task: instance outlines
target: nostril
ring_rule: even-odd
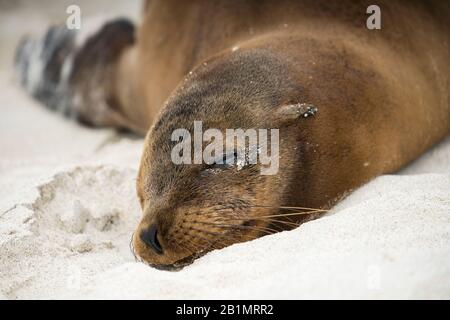
[[[148,229],[144,230],[140,233],[140,237],[143,242],[149,246],[158,254],[162,254],[163,250],[161,245],[157,237],[157,230],[156,225],[151,225]]]

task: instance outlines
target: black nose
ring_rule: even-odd
[[[144,230],[140,233],[140,237],[142,241],[150,247],[158,254],[163,254],[163,250],[161,245],[157,237],[157,230],[156,225],[151,225],[148,229]]]

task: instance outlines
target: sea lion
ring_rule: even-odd
[[[98,72],[107,84],[101,84],[101,109],[90,99],[92,88],[74,84],[69,86],[85,102],[78,112],[92,124],[125,127],[147,133],[137,180],[137,193],[144,215],[132,239],[133,249],[140,259],[156,267],[167,268],[182,266],[205,252],[282,230],[290,229],[328,209],[350,191],[379,175],[396,171],[417,157],[450,132],[450,110],[448,100],[448,24],[450,7],[447,1],[378,1],[382,16],[382,30],[367,30],[366,25],[368,1],[273,1],[146,1],[142,22],[133,41],[123,41],[113,49],[115,58],[97,63],[103,67],[72,65],[79,79],[89,79],[92,70],[109,70]],[[174,164],[170,155],[176,142],[171,140],[172,133],[180,127],[192,132],[194,121],[202,121],[204,129],[215,128],[222,132],[229,128],[279,128],[279,172],[274,175],[261,175],[258,164],[238,168],[221,164]],[[305,116],[304,105],[313,106],[318,111]]]

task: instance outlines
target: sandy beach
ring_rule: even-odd
[[[14,77],[13,62],[14,50],[22,35],[39,33],[51,23],[64,22],[69,1],[44,1],[26,3],[0,0],[0,298],[5,299],[221,299],[311,299],[315,298],[402,299],[450,299],[450,136],[399,173],[379,177],[354,192],[322,218],[305,224],[296,230],[284,232],[211,252],[180,271],[174,272],[156,270],[136,261],[129,248],[129,242],[140,215],[140,209],[135,193],[135,178],[143,143],[142,139],[105,129],[91,129],[67,120],[44,108],[21,89]],[[81,6],[85,17],[97,15],[101,7],[103,16],[124,15],[138,20],[140,1],[116,1],[112,8],[104,1],[70,1]]]

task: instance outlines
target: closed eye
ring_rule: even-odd
[[[212,172],[217,172],[217,170],[223,170],[235,167],[238,171],[242,169],[247,168],[254,167],[255,165],[248,162],[247,156],[242,159],[238,158],[238,154],[235,150],[234,152],[226,154],[222,154],[217,157],[210,164],[206,163],[203,169]]]
[[[223,168],[231,166],[236,163],[237,155],[236,151],[233,152],[228,154],[221,154],[219,155],[214,159],[212,163],[207,163],[206,166],[208,168]]]
[[[216,157],[209,164],[204,158],[205,162],[205,163],[202,170],[206,173],[216,173],[220,171],[227,170],[232,168],[236,162],[237,156],[236,152],[233,152],[228,154],[225,153],[221,154]]]

